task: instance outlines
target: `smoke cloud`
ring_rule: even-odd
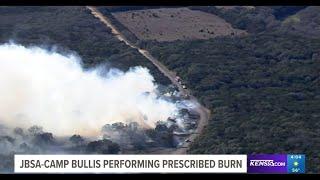
[[[154,79],[146,68],[140,67],[135,67],[126,72],[123,72],[117,69],[111,69],[106,72],[101,68],[97,68],[84,71],[81,66],[81,59],[77,56],[73,54],[62,54],[37,47],[26,47],[12,43],[0,45],[0,124],[13,128],[18,127],[27,128],[33,125],[37,125],[54,134],[62,136],[75,134],[79,134],[87,136],[95,136],[99,135],[102,125],[118,122],[128,123],[131,122],[137,122],[140,126],[154,128],[157,121],[166,121],[168,117],[173,117],[177,115],[178,107],[174,103],[159,97]]]

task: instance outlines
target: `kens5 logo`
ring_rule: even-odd
[[[259,166],[286,166],[286,163],[284,162],[276,162],[273,160],[250,160],[250,166],[256,167]]]
[[[248,173],[305,173],[305,155],[286,155],[282,154],[276,155],[263,154],[259,154],[257,155],[248,155],[247,168],[248,166]]]

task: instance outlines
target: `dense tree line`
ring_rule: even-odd
[[[252,34],[267,32],[281,31],[282,33],[297,34],[310,38],[317,38],[320,32],[319,28],[320,24],[319,20],[320,14],[319,12],[320,8],[319,6],[256,6],[253,8],[248,8],[237,6],[231,9],[226,9],[220,8],[213,6],[192,6],[188,8],[193,10],[197,10],[213,14],[218,16],[224,19],[228,22],[235,28],[245,30],[249,33]]]
[[[192,145],[189,153],[245,153],[302,153],[307,155],[307,171],[312,172],[318,172],[320,168],[319,163],[320,136],[319,132],[320,126],[319,118],[320,112],[320,40],[303,38],[298,36],[276,32],[270,33],[256,34],[241,38],[222,37],[208,40],[188,41],[179,41],[168,43],[149,42],[147,47],[162,62],[171,69],[176,71],[186,83],[196,97],[200,99],[204,105],[212,110],[212,116],[206,129]]]
[[[274,9],[273,10],[273,14],[276,18],[277,19],[282,20],[291,15],[294,15],[295,14],[301,10],[306,8],[308,6],[271,6],[270,8]]]
[[[273,11],[271,8],[263,6],[258,6],[252,9],[250,7],[250,9],[239,6],[232,9],[223,9],[213,6],[191,6],[193,7],[188,7],[192,10],[198,10],[209,13],[214,14],[222,18],[228,22],[235,28],[245,30],[249,33],[257,33],[262,32],[268,29],[271,29],[278,25],[279,22],[276,20],[273,14],[272,15]]]

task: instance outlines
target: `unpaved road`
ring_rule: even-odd
[[[190,101],[192,101],[196,106],[195,111],[200,114],[200,118],[198,122],[198,125],[194,132],[188,138],[192,143],[195,139],[202,131],[207,124],[210,117],[210,111],[199,103],[197,99],[193,96],[192,96],[188,90],[184,89],[180,83],[176,81],[176,73],[173,72],[168,69],[147,51],[147,50],[139,48],[132,43],[119,31],[117,29],[111,22],[108,18],[99,12],[95,7],[91,6],[87,6],[87,7],[95,17],[99,19],[102,22],[109,28],[111,29],[116,38],[123,42],[132,48],[136,49],[137,50],[145,57],[157,67],[164,75],[168,77],[173,84],[177,86],[181,94],[184,96],[188,95],[190,97]],[[152,152],[152,153],[157,154],[186,154],[189,147],[190,143],[185,143],[184,145],[179,148],[166,149],[162,149],[157,151]]]

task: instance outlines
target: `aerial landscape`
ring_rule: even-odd
[[[0,6],[0,160],[0,173],[9,173],[13,171],[13,154],[260,154],[276,154],[297,153],[306,154],[307,173],[316,173],[320,171],[320,39],[320,6],[189,6],[179,7],[157,6],[37,6]]]

